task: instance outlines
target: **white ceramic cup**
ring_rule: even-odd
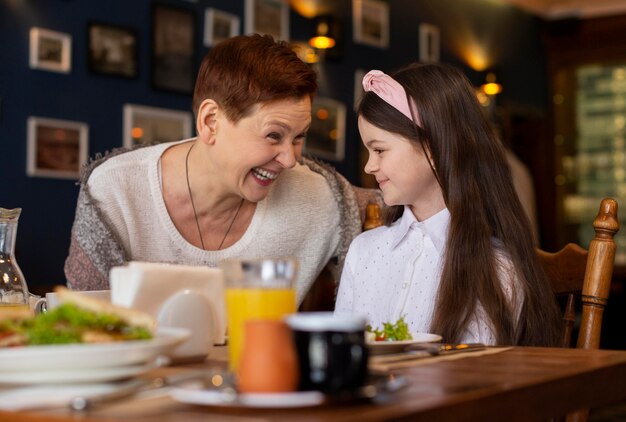
[[[157,323],[159,327],[175,327],[188,329],[191,333],[191,338],[179,346],[170,354],[174,361],[180,362],[204,360],[213,348],[213,341],[217,324],[215,311],[209,299],[200,292],[187,289],[178,292],[167,299],[163,304],[157,315]]]

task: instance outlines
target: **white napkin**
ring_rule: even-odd
[[[216,325],[214,344],[221,344],[225,343],[226,325],[223,276],[221,269],[202,266],[193,266],[157,263],[138,262],[134,261],[125,266],[112,268],[109,277],[111,289],[111,300],[115,305],[138,309],[157,317],[164,303],[171,297],[178,292],[189,290],[203,294],[211,304],[215,313]]]

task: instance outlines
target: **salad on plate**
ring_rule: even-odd
[[[371,355],[388,354],[390,353],[403,352],[406,346],[422,343],[440,342],[443,338],[439,335],[430,333],[410,332],[408,325],[402,315],[396,322],[386,322],[382,324],[382,328],[374,328],[369,325],[366,328],[365,339]]]
[[[383,323],[382,328],[374,328],[370,325],[367,325],[366,330],[366,342],[403,341],[411,340],[414,338],[409,331],[409,328],[402,315],[395,323],[387,322]]]
[[[103,343],[133,340],[145,340],[152,339],[155,323],[151,316],[142,312],[113,305],[109,303],[85,296],[65,288],[58,288],[56,292],[64,303],[50,312],[34,315],[28,310],[19,310],[11,314],[7,313],[0,316],[0,348],[39,345],[83,343]]]

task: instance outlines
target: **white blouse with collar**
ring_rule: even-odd
[[[373,327],[382,327],[383,322],[394,322],[403,315],[412,333],[429,332],[439,285],[450,217],[449,211],[445,209],[424,221],[418,222],[409,207],[405,206],[403,216],[390,226],[384,226],[361,234],[352,242],[345,262],[334,312],[365,315]],[[462,342],[478,342],[495,345],[495,334],[481,306],[462,337]],[[523,302],[522,294],[514,294],[513,285],[516,277],[510,262],[503,252],[498,252],[500,278],[506,294],[513,305],[513,311],[517,318]]]

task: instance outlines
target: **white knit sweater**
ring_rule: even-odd
[[[332,192],[324,177],[299,164],[294,168],[282,173],[264,200],[258,203],[253,219],[242,238],[232,246],[218,251],[206,251],[192,245],[183,238],[174,225],[166,209],[160,182],[160,156],[173,143],[168,143],[135,150],[106,161],[94,169],[88,181],[89,190],[102,217],[112,229],[129,260],[215,266],[223,259],[234,257],[244,257],[248,258],[293,256],[299,259],[300,269],[297,284],[297,295],[299,304],[315,278],[330,258],[336,255],[340,240],[339,225],[340,213]]]

